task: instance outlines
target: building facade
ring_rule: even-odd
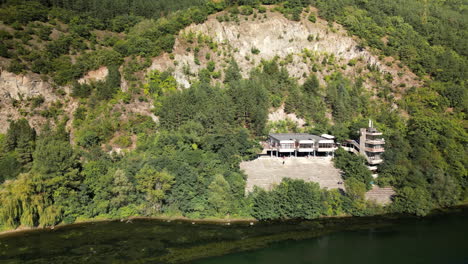
[[[352,140],[348,140],[342,143],[342,147],[346,150],[354,153],[359,154],[365,157],[369,168],[373,172],[373,176],[377,177],[378,165],[384,162],[382,155],[385,151],[384,144],[385,146],[385,141],[383,137],[383,133],[374,128],[371,120],[369,120],[369,128],[362,128],[359,130],[360,136],[358,141]]]
[[[337,147],[334,140],[334,137],[329,135],[324,135],[320,136],[304,133],[275,133],[269,135],[267,146],[267,152],[269,152],[271,156],[278,156],[282,154],[286,154],[298,156],[298,154],[307,155],[314,155],[314,156],[319,154],[328,156],[333,154]]]

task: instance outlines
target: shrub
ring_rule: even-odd
[[[9,67],[8,65],[7,71],[17,74],[21,74],[22,72],[26,70],[26,67],[20,60],[16,59],[12,61],[11,60]]]
[[[32,103],[32,107],[35,108],[43,104],[45,100],[45,99],[41,94],[40,96],[34,97],[31,99]]]
[[[310,22],[315,23],[317,19],[315,15],[316,14],[311,14],[308,18],[308,19]]]
[[[207,68],[209,72],[213,72],[214,71],[216,67],[215,62],[211,61],[209,61],[207,67]]]
[[[85,130],[84,132],[77,136],[77,143],[79,146],[86,147],[91,147],[96,145],[100,143],[101,141],[100,137],[98,135],[95,131],[89,130]]]
[[[351,66],[355,66],[357,62],[357,60],[355,59],[351,59],[350,61],[349,59],[348,65]]]
[[[116,145],[122,148],[127,148],[131,146],[132,145],[132,141],[130,137],[131,136],[126,135],[122,135],[118,137],[114,142]]]
[[[75,82],[72,88],[72,96],[75,97],[82,98],[86,98],[90,96],[91,95],[92,87],[91,85],[84,83],[85,84],[80,84],[77,82]]]
[[[257,55],[260,53],[260,50],[255,47],[252,47],[251,50],[252,54]]]
[[[246,15],[247,16],[253,14],[253,8],[250,6],[241,6],[240,8],[240,12],[242,15]]]

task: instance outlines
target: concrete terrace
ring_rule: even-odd
[[[267,190],[269,190],[275,185],[279,184],[283,178],[301,179],[307,182],[317,182],[323,188],[333,189],[338,188],[344,189],[344,184],[338,184],[338,182],[344,182],[340,174],[340,170],[334,167],[331,158],[323,157],[315,157],[285,158],[285,159],[273,157],[261,157],[252,161],[248,161],[240,163],[240,167],[247,175],[246,191],[251,192],[254,186],[258,186]]]

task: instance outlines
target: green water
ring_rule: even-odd
[[[251,226],[247,223],[226,225],[183,222],[165,222],[153,220],[135,220],[131,223],[117,221],[74,225],[50,230],[40,230],[0,236],[0,263],[195,263],[199,264],[222,263],[284,263],[288,264],[303,263],[458,263],[468,263],[468,207],[444,214],[421,219],[413,218],[377,217],[338,219],[323,219],[312,221],[283,222],[258,224]]]
[[[425,264],[435,263],[440,264],[468,264],[468,213],[464,214],[433,218],[417,221],[413,221],[385,227],[354,231],[339,232],[317,238],[300,241],[290,241],[278,243],[264,249],[242,253],[238,253],[196,262],[198,264],[210,264],[221,263],[225,264],[244,263],[269,264],[280,263],[294,264],[319,263],[350,263],[401,264],[405,263],[412,264],[420,263]]]

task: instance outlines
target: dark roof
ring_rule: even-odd
[[[312,141],[326,140],[326,139],[319,136],[314,135],[305,133],[274,133],[269,135],[270,137],[280,141],[283,140],[314,140]]]

